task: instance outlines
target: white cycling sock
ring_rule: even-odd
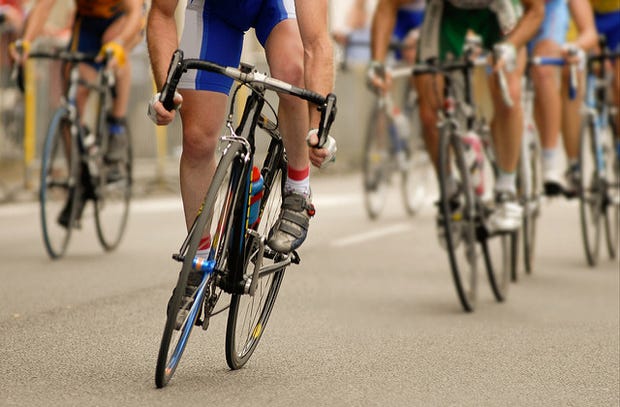
[[[309,166],[304,169],[300,170],[294,169],[289,166],[287,172],[287,177],[284,188],[285,192],[295,192],[300,193],[308,197],[310,196],[310,170]]]
[[[547,174],[554,171],[557,171],[558,167],[558,156],[556,147],[549,149],[542,149],[542,164],[543,174]]]
[[[498,177],[496,181],[494,189],[496,193],[503,192],[508,192],[512,194],[516,194],[516,173],[514,172],[511,173],[505,172],[500,169]]]

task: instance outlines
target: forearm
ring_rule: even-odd
[[[296,0],[297,18],[304,49],[304,71],[305,87],[323,95],[332,92],[334,84],[333,48],[328,30],[327,0]],[[315,108],[310,108],[310,127],[318,127],[319,118]]]
[[[589,50],[594,49],[597,45],[598,37],[594,21],[593,12],[589,0],[570,0],[569,3],[570,12],[579,33],[577,38],[574,42],[575,45],[584,50]]]
[[[133,44],[136,37],[140,32],[142,28],[143,19],[142,0],[125,0],[124,4],[125,8],[125,17],[127,19],[123,22],[123,26],[121,30],[114,40],[116,42],[125,47]]]
[[[506,37],[506,41],[511,43],[517,48],[524,46],[537,32],[543,20],[545,11],[544,2],[543,0],[522,0],[523,5],[525,10],[523,15],[519,20],[516,26]]]
[[[56,0],[38,0],[35,4],[27,19],[25,28],[22,36],[22,40],[30,42],[34,41],[40,34],[48,18],[50,11]]]
[[[165,82],[168,66],[173,53],[178,48],[178,43],[176,23],[174,16],[174,11],[176,7],[176,3],[168,0],[161,0],[153,2],[148,18],[147,25],[147,43],[151,65],[157,89],[160,90]],[[168,3],[175,3],[170,5]]]
[[[397,0],[379,0],[377,7],[372,20],[371,33],[371,56],[372,60],[384,62],[386,58],[389,46],[396,21],[396,17],[399,5]]]

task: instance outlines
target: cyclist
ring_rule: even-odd
[[[570,66],[564,66],[562,91],[558,88],[557,67],[546,65],[532,65],[530,72],[535,90],[534,117],[541,141],[543,178],[545,193],[551,197],[562,193],[573,197],[579,184],[578,171],[578,151],[581,110],[584,94],[584,64],[585,52],[596,45],[597,37],[592,10],[587,0],[548,0],[545,5],[545,17],[537,35],[528,44],[528,51],[532,56],[565,57],[570,62],[576,64],[579,72],[578,84],[579,88],[573,100],[569,96],[569,86]],[[557,147],[561,127],[568,164],[566,175],[566,186],[562,181],[562,172],[559,168]],[[579,34],[570,42],[565,42],[571,15]]]
[[[77,0],[71,39],[68,46],[70,50],[86,53],[106,52],[111,51],[113,55],[112,65],[116,70],[117,92],[111,112],[107,119],[110,135],[109,146],[104,156],[112,171],[127,158],[124,154],[127,143],[126,122],[125,118],[128,106],[131,76],[128,52],[140,41],[144,20],[143,0]],[[19,63],[26,58],[31,44],[38,36],[56,0],[37,0],[29,14],[22,38],[15,43],[24,51],[21,55],[17,52],[13,52],[14,57]],[[92,66],[88,64],[80,64],[80,74],[87,80],[93,80],[101,66]],[[66,227],[72,209],[68,203],[59,216],[59,223]],[[82,87],[77,97],[79,109],[83,109],[88,95],[88,89]],[[79,220],[84,204],[84,199],[78,199],[77,218]]]
[[[493,69],[505,71],[512,101],[520,101],[520,87],[525,61],[523,46],[535,33],[544,15],[544,6],[541,0],[521,0],[525,12],[519,17],[519,8],[510,0],[431,0],[427,2],[418,47],[418,60],[425,61],[438,58],[442,60],[462,55],[463,45],[467,31],[472,30],[481,36],[485,47],[494,49],[494,53],[498,56]],[[496,206],[488,220],[487,227],[492,230],[508,231],[517,229],[521,223],[522,209],[516,199],[515,181],[523,123],[521,103],[513,103],[512,107],[504,104],[496,76],[491,75],[489,84],[495,113],[491,125],[499,173],[494,187]],[[426,146],[436,168],[438,164],[438,145],[437,114],[441,95],[435,91],[444,83],[439,75],[421,75],[416,78],[421,118]],[[379,0],[373,26],[373,43],[371,69],[382,70],[389,38],[398,6],[411,0]],[[453,181],[449,188],[456,192],[458,186]]]
[[[180,45],[187,57],[207,59],[223,65],[237,66],[240,60],[244,32],[253,26],[265,51],[271,74],[275,78],[325,94],[331,91],[333,84],[333,61],[331,41],[327,27],[327,0],[275,0],[233,1],[206,0],[187,3],[185,22]],[[183,149],[180,165],[180,181],[186,224],[189,229],[208,188],[216,166],[215,150],[226,112],[227,96],[233,81],[220,75],[207,73],[188,73],[181,79],[175,101],[180,108],[183,131]],[[310,176],[310,162],[319,167],[328,154],[326,149],[307,148],[318,143],[317,132],[320,114],[305,102],[291,96],[280,96],[279,119],[288,159],[288,166],[280,215],[266,243],[274,250],[287,253],[299,247],[306,238],[310,218],[315,213],[311,201]],[[177,1],[153,0],[147,24],[147,42],[156,84],[160,88],[164,84],[168,65],[174,50],[179,48],[174,17]],[[149,117],[160,126],[170,123],[176,113],[165,111],[156,94],[149,104]],[[203,236],[198,255],[208,253],[210,236]]]

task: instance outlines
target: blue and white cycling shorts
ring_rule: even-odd
[[[398,10],[397,17],[394,30],[394,35],[397,39],[402,41],[410,31],[417,28],[421,26],[424,18],[424,10],[413,10],[402,8]]]
[[[538,43],[543,40],[550,40],[560,45],[565,43],[570,21],[570,14],[566,0],[548,0],[545,5],[545,14],[544,19],[536,35],[528,44],[528,53],[531,54]]]
[[[594,13],[596,27],[599,34],[604,34],[606,38],[608,48],[613,51],[620,51],[620,10],[607,13]]]
[[[239,65],[245,31],[254,27],[259,42],[264,46],[270,33],[277,24],[286,19],[296,18],[293,0],[188,0],[185,15],[185,21],[180,46],[184,53],[184,58],[198,58],[211,61],[222,65],[235,67]],[[205,90],[228,94],[233,83],[232,79],[219,74],[195,70],[189,70],[180,80],[178,88],[182,89]]]
[[[402,42],[410,31],[421,26],[424,18],[424,9],[419,10],[406,8],[403,7],[398,10],[393,35],[396,41]],[[395,52],[395,57],[398,61],[402,58],[401,51],[397,49]]]

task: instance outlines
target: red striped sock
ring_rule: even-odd
[[[292,191],[304,194],[304,195],[309,196],[310,194],[310,167],[308,166],[303,169],[297,169],[293,168],[289,165],[287,169],[287,178],[285,184],[285,191]]]

